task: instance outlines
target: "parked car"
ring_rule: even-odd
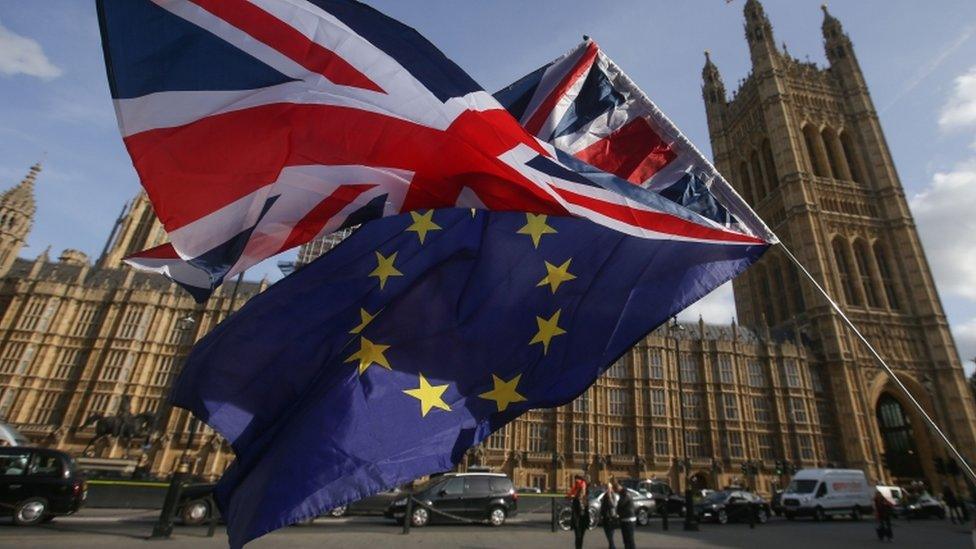
[[[535,487],[517,487],[517,493],[522,494],[541,494],[542,492],[541,488]]]
[[[643,526],[648,524],[650,517],[655,513],[655,499],[649,494],[643,494],[631,488],[626,488],[634,502],[636,516],[638,525]],[[605,490],[598,487],[591,487],[588,493],[588,509],[590,516],[591,526],[599,525],[600,519],[600,497],[604,494]]]
[[[402,488],[395,488],[391,490],[380,492],[344,506],[333,508],[325,514],[336,518],[348,515],[383,515],[389,507],[392,502],[403,494]]]
[[[4,422],[0,422],[0,447],[13,446],[29,446],[30,444],[29,440],[12,426]]]
[[[885,499],[894,506],[898,506],[902,504],[905,497],[906,493],[903,489],[897,486],[889,486],[879,485],[874,488],[883,495]]]
[[[495,473],[449,473],[430,480],[414,489],[413,497],[425,505],[414,504],[410,518],[411,526],[420,527],[436,521],[445,522],[456,520],[439,512],[464,519],[485,520],[493,526],[501,526],[507,518],[517,515],[518,495],[511,480],[505,474]],[[401,525],[406,518],[407,497],[401,497],[392,502],[384,515],[388,518],[393,518]]]
[[[748,491],[742,490],[722,490],[711,493],[695,505],[695,511],[701,522],[712,521],[722,524],[734,521],[749,522],[751,512],[755,509],[755,520],[759,523],[766,523],[771,513],[770,505],[762,498]]]
[[[854,469],[804,469],[797,472],[782,496],[784,514],[789,521],[798,516],[811,516],[819,522],[829,516],[845,515],[857,520],[872,511],[874,488],[868,484],[863,471]]]
[[[194,526],[200,525],[208,521],[212,513],[217,513],[219,519],[219,511],[216,507],[212,495],[215,483],[192,483],[186,485],[180,493],[175,513],[185,525]]]
[[[684,497],[674,492],[670,486],[666,481],[656,479],[640,480],[629,478],[620,480],[620,484],[627,488],[635,490],[645,496],[649,496],[653,498],[655,502],[655,512],[660,513],[662,509],[666,508],[669,514],[681,516],[684,514]]]
[[[901,518],[914,519],[918,519],[934,517],[940,519],[946,518],[946,510],[944,504],[926,492],[916,496],[909,496],[903,499],[900,505],[895,506],[895,515]]]
[[[15,524],[25,526],[47,522],[60,515],[67,515],[77,512],[83,505],[87,497],[87,483],[77,472],[74,459],[66,453],[54,450],[22,446],[0,447],[0,513],[12,516]]]

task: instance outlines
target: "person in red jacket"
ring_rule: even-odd
[[[589,526],[589,519],[587,495],[588,489],[586,478],[582,475],[576,475],[573,484],[567,496],[571,501],[571,507],[572,511],[571,524],[574,531],[576,549],[582,549],[584,536]]]
[[[880,491],[876,491],[874,499],[875,512],[878,521],[878,525],[876,530],[878,539],[882,541],[886,538],[891,542],[893,539],[893,533],[891,523],[891,517],[894,506]]]

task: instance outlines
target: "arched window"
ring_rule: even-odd
[[[833,253],[846,303],[850,305],[858,306],[863,305],[858,291],[854,288],[850,265],[851,264],[847,249],[847,243],[842,237],[838,236],[833,239],[832,244]]]
[[[848,165],[842,145],[835,131],[831,127],[826,127],[821,134],[831,171],[834,178],[844,180],[852,180],[851,175],[848,169]]]
[[[756,202],[765,197],[768,193],[769,186],[765,180],[758,154],[754,149],[750,156],[751,168],[752,166],[753,181],[757,199]]]
[[[892,475],[899,477],[921,478],[923,473],[916,445],[915,437],[911,423],[900,402],[887,393],[883,393],[877,402],[876,415],[883,442],[887,466]]]
[[[851,179],[856,182],[864,182],[863,176],[861,171],[859,158],[856,154],[855,149],[849,135],[846,131],[842,131],[839,138],[847,163]]]
[[[880,241],[875,241],[873,248],[874,254],[881,278],[881,283],[887,298],[889,307],[895,310],[900,309],[900,303],[897,292],[891,264],[889,263],[888,256],[883,245]]]
[[[752,205],[755,205],[756,201],[753,194],[752,183],[750,178],[747,164],[744,161],[740,163],[740,179],[742,191],[742,197]]]
[[[785,266],[783,261],[776,261],[772,270],[773,281],[776,293],[772,298],[779,307],[779,312],[781,321],[787,321],[793,312],[790,307],[789,302],[790,298],[788,294],[785,279]]]
[[[879,286],[870,265],[871,258],[871,254],[867,245],[863,239],[857,239],[854,243],[854,255],[859,273],[860,282],[869,307],[880,308],[882,305],[882,299]]]
[[[769,139],[763,140],[762,149],[762,153],[763,157],[768,190],[771,191],[778,187],[778,177],[773,156],[771,150]]]
[[[828,170],[822,150],[822,144],[819,133],[812,125],[807,125],[802,128],[804,139],[812,171],[816,176],[827,177],[829,176]]]

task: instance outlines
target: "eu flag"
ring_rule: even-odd
[[[267,532],[430,473],[451,469],[469,448],[528,409],[564,405],[582,393],[613,362],[653,328],[747,267],[763,253],[765,245],[631,237],[581,219],[455,209],[417,212],[370,222],[326,255],[271,287],[201,341],[188,359],[174,392],[175,404],[190,409],[230,441],[239,458],[219,482],[217,498],[227,520],[232,547]]]

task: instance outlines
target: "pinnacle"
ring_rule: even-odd
[[[19,184],[0,195],[0,205],[11,207],[22,211],[28,214],[33,214],[35,207],[33,188],[38,174],[41,170],[41,165],[39,162],[31,166],[28,173]]]

